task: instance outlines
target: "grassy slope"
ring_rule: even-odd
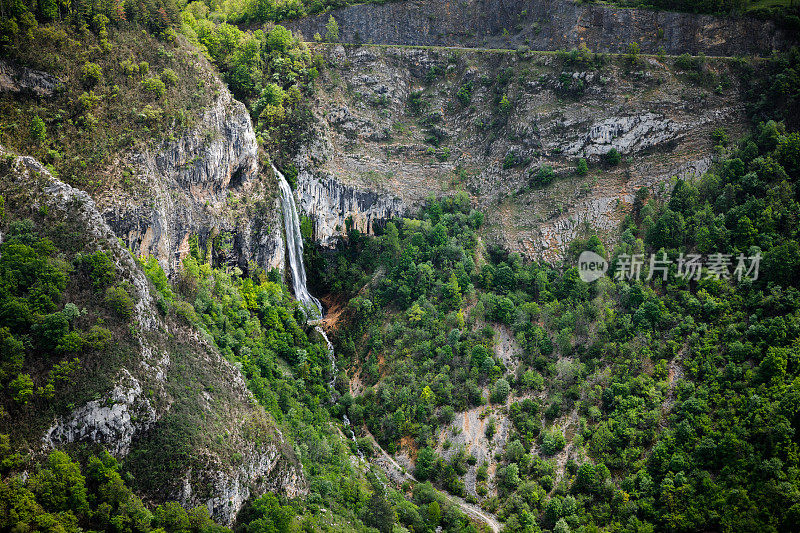
[[[206,61],[180,36],[172,42],[159,40],[150,34],[134,27],[110,28],[107,47],[92,31],[78,32],[66,24],[52,23],[36,28],[32,40],[22,39],[8,50],[11,61],[57,76],[63,83],[63,88],[51,97],[36,99],[0,94],[0,143],[20,153],[30,154],[51,167],[62,181],[94,193],[114,187],[131,187],[129,168],[115,168],[119,153],[139,143],[157,141],[169,137],[171,131],[191,126],[217,89],[212,72]],[[166,68],[177,73],[177,82],[167,84],[163,97],[147,91],[141,81],[161,76]],[[47,128],[45,141],[38,141],[29,133],[32,116],[43,118]],[[94,63],[102,69],[99,82],[84,75],[86,63]]]

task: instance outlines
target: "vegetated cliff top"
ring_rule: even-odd
[[[397,2],[355,5],[285,23],[294,31],[299,31],[309,40],[316,34],[326,36],[325,26],[331,15],[338,21],[340,42],[359,43],[506,48],[526,47],[535,50],[552,50],[577,48],[582,44],[594,51],[609,52],[624,52],[633,41],[645,52],[675,54],[683,53],[728,56],[751,54],[768,54],[773,50],[787,49],[798,41],[792,29],[780,27],[774,22],[750,18],[723,18],[715,16],[578,3],[567,0],[513,0],[501,2],[470,0],[459,2],[441,2],[437,0],[423,0],[418,2]]]
[[[123,23],[100,31],[77,31],[68,23],[53,22],[36,28],[2,48],[7,53],[2,68],[13,72],[11,79],[34,80],[31,88],[7,86],[0,92],[0,121],[3,125],[0,142],[10,149],[35,157],[52,169],[60,180],[94,194],[115,189],[133,190],[135,181],[132,169],[123,165],[122,156],[134,146],[167,140],[176,132],[196,125],[207,107],[213,104],[225,87],[215,75],[207,60],[181,37],[174,34],[160,38],[132,24]],[[43,129],[31,128],[32,117],[38,117],[43,123]]]
[[[77,31],[71,23],[50,22],[35,28],[3,49],[9,53],[0,63],[0,142],[16,152],[36,157],[60,180],[90,193],[109,224],[135,255],[154,255],[171,275],[188,252],[188,237],[199,234],[202,245],[214,241],[214,263],[234,263],[246,270],[251,261],[265,268],[281,265],[274,208],[275,188],[271,177],[261,178],[256,138],[247,108],[235,100],[206,56],[173,31],[155,35],[136,25],[122,22],[92,31]]]

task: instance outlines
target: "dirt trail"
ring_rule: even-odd
[[[418,482],[410,473],[405,471],[378,443],[372,434],[364,427],[365,433],[370,439],[377,452],[377,456],[372,458],[371,462],[382,468],[389,479],[397,483],[401,483],[405,481]],[[445,493],[443,493],[449,501],[460,508],[465,514],[471,518],[485,523],[495,533],[501,532],[501,525],[497,518],[481,509],[476,505],[471,504],[456,496]]]
[[[424,50],[447,51],[456,51],[476,53],[503,54],[518,54],[520,50],[509,48],[474,47],[433,45],[393,44],[360,43],[362,44],[346,43],[320,43],[316,41],[303,41],[305,45],[314,46],[342,46],[352,48],[360,48],[409,49]],[[643,58],[661,59],[664,58],[674,59],[680,57],[680,54],[662,54],[640,53],[639,56]],[[703,55],[704,59],[727,60],[736,59],[736,56],[713,55]],[[558,52],[554,50],[529,50],[530,53],[540,55],[551,55],[555,56]],[[628,52],[607,52],[606,55],[613,57],[625,57]],[[765,59],[761,57],[753,56],[749,59],[758,61]],[[691,57],[701,57],[692,54]]]

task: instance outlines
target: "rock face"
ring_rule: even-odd
[[[313,157],[306,153],[297,158],[296,162],[300,170],[297,177],[297,187],[295,192],[300,210],[312,219],[314,227],[314,240],[323,246],[332,247],[336,244],[339,236],[345,235],[349,226],[367,234],[373,234],[377,226],[391,218],[403,215],[407,208],[403,201],[388,191],[378,192],[368,187],[355,187],[342,182],[337,176],[318,171],[313,161],[329,159],[331,144],[316,143],[312,149]]]
[[[331,236],[345,231],[343,220],[351,215],[359,229],[369,231],[379,219],[416,209],[428,196],[466,192],[486,216],[486,237],[530,258],[558,261],[570,240],[585,235],[590,227],[609,237],[618,227],[624,209],[639,188],[647,185],[653,194],[664,194],[672,178],[698,175],[708,168],[714,153],[711,132],[721,126],[734,136],[747,125],[735,71],[725,60],[707,60],[692,78],[669,59],[642,58],[634,65],[621,58],[600,65],[569,61],[550,54],[364,47],[319,46],[328,61],[315,105],[317,129],[314,139],[297,159],[299,204],[315,220],[317,240],[332,243]],[[533,178],[548,165],[557,176],[551,185],[537,186]],[[623,157],[619,166],[606,165],[604,155],[614,147]],[[574,171],[579,157],[589,161],[589,174],[581,176]],[[470,87],[467,99],[457,96],[461,87]]]
[[[592,158],[602,156],[613,148],[622,154],[626,154],[660,145],[676,137],[689,127],[689,123],[679,124],[662,114],[648,113],[638,115],[607,118],[591,125],[588,132],[584,138],[568,146],[563,150],[566,154],[583,156]]]
[[[143,396],[141,383],[126,370],[122,369],[119,382],[110,393],[110,402],[91,401],[71,413],[68,417],[59,419],[46,432],[43,441],[49,449],[67,443],[85,441],[102,444],[115,456],[125,456],[130,450],[130,445],[135,434],[148,427],[157,418],[157,414],[147,398]]]
[[[21,93],[39,97],[51,96],[58,89],[61,84],[61,80],[47,73],[22,66],[17,66],[0,60],[0,92],[17,93]]]
[[[316,33],[325,34],[325,25],[332,14],[338,22],[341,43],[361,43],[511,48],[525,45],[534,50],[572,49],[584,44],[594,51],[624,52],[630,42],[638,42],[644,52],[675,54],[683,53],[730,56],[740,54],[767,54],[774,49],[788,49],[798,38],[775,27],[774,23],[751,19],[729,18],[578,3],[567,0],[467,0],[453,1],[420,0],[349,6],[329,13],[297,20],[287,24],[293,30],[299,30],[308,39]]]
[[[289,499],[300,497],[308,493],[301,466],[288,465],[282,449],[275,445],[263,447],[259,450],[254,449],[245,455],[243,462],[232,473],[224,471],[214,471],[205,473],[200,483],[204,485],[209,483],[213,488],[214,496],[205,501],[212,515],[219,518],[222,523],[233,524],[237,513],[251,496],[256,496],[269,492],[281,492]],[[186,479],[185,488],[191,492],[191,482]],[[192,501],[192,497],[185,497],[183,501]]]
[[[231,263],[246,269],[251,262],[265,269],[283,267],[283,247],[273,182],[263,182],[259,169],[256,138],[249,115],[244,105],[236,101],[219,80],[215,79],[217,96],[202,113],[196,125],[179,134],[177,139],[164,141],[160,145],[139,147],[126,156],[122,166],[133,170],[135,184],[131,190],[117,191],[99,200],[105,220],[136,255],[154,255],[168,274],[175,272],[189,251],[189,237],[197,236],[201,247],[209,251],[215,263]]]
[[[231,526],[244,502],[267,491],[282,492],[291,497],[303,496],[308,490],[300,463],[280,432],[252,395],[240,370],[224,358],[217,349],[195,330],[171,320],[157,312],[153,287],[129,251],[121,244],[89,195],[53,178],[42,164],[29,157],[15,157],[10,164],[10,170],[0,177],[0,192],[10,205],[22,206],[32,212],[46,212],[67,222],[88,241],[86,252],[102,250],[114,261],[120,283],[128,287],[135,305],[131,327],[137,331],[130,349],[123,357],[102,357],[93,363],[93,372],[114,377],[111,390],[96,391],[94,400],[75,402],[77,406],[55,417],[39,438],[39,447],[30,450],[34,454],[78,442],[98,443],[122,460],[143,463],[150,471],[169,469],[171,486],[157,487],[158,493],[146,494],[151,500],[176,499],[188,507],[206,504],[217,521]],[[171,437],[194,442],[190,459],[177,465],[153,463],[153,442],[161,442],[164,432]],[[176,433],[174,421],[193,414],[197,418],[181,433]],[[186,379],[207,384],[206,389],[194,390],[184,385]],[[217,447],[208,435],[226,435],[224,447]],[[238,458],[234,465],[231,460],[231,453]],[[192,490],[192,486],[202,487],[202,491]]]
[[[390,195],[383,195],[371,190],[358,189],[341,183],[333,177],[317,176],[313,173],[305,170],[298,175],[298,185],[297,192],[302,210],[314,220],[314,240],[324,246],[330,247],[335,245],[337,237],[345,232],[350,224],[362,233],[373,234],[376,226],[389,219],[403,214],[406,209],[402,201]]]

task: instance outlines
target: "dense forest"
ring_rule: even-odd
[[[411,437],[417,450],[417,479],[431,479],[451,493],[466,495],[462,478],[472,457],[460,451],[446,461],[435,453],[437,434],[453,420],[453,414],[487,402],[498,410],[506,410],[514,426],[496,476],[499,493],[482,504],[503,518],[509,531],[523,531],[535,524],[561,531],[588,525],[627,531],[680,530],[788,531],[798,524],[794,456],[797,406],[793,402],[799,369],[792,363],[799,328],[795,271],[800,262],[797,234],[798,203],[790,176],[798,172],[800,137],[777,122],[761,123],[752,135],[732,144],[729,157],[696,183],[677,181],[668,203],[658,203],[642,188],[610,260],[614,268],[625,254],[652,253],[675,260],[666,280],[657,273],[649,283],[646,266],[639,281],[605,278],[591,285],[581,281],[575,266],[560,272],[547,265],[526,263],[500,249],[476,250],[482,215],[470,210],[464,197],[430,201],[418,220],[390,221],[377,239],[351,232],[348,246],[328,262],[324,283],[354,296],[347,305],[352,319],[337,351],[361,369],[367,390],[347,407],[350,418],[364,423],[389,450],[397,448],[403,436]],[[764,254],[758,280],[734,278],[735,262],[721,274],[705,271],[694,279],[679,276],[675,266],[680,253]],[[511,330],[525,353],[515,370],[506,367],[492,351],[498,328]],[[568,439],[592,461],[566,464],[567,472],[556,485],[554,457],[564,448]],[[604,245],[593,237],[572,243],[572,251],[591,250],[605,257]],[[568,412],[578,418],[565,435],[562,416]],[[671,368],[679,356],[686,373],[679,379]],[[477,490],[487,493],[485,471]]]
[[[484,239],[484,217],[466,191],[429,197],[421,208],[375,225],[375,235],[361,233],[350,220],[333,251],[316,246],[312,219],[303,217],[305,260],[313,289],[341,312],[332,335],[335,365],[323,337],[292,294],[287,273],[250,264],[247,271],[219,260],[197,234],[190,237],[177,271],[168,275],[155,256],[135,258],[157,300],[158,318],[182,373],[201,359],[185,344],[199,338],[238,370],[265,419],[246,427],[255,442],[276,427],[307,480],[307,493],[294,499],[268,492],[248,499],[231,528],[243,532],[324,531],[479,531],[486,528],[456,496],[499,519],[506,532],[797,531],[800,526],[800,270],[800,53],[797,49],[761,61],[735,60],[752,129],[739,139],[717,128],[714,163],[700,178],[673,180],[666,196],[640,187],[611,240],[588,231],[570,244],[561,263],[537,262]],[[107,170],[130,144],[166,141],[173,131],[189,128],[204,105],[219,95],[212,67],[250,114],[265,175],[274,160],[294,188],[298,175],[292,159],[313,134],[312,102],[326,61],[316,48],[276,23],[350,4],[344,0],[260,0],[235,2],[1,0],[0,49],[7,60],[55,74],[61,81],[51,98],[2,96],[1,146],[42,161],[52,177],[96,196],[131,187],[129,169]],[[175,501],[183,469],[202,467],[192,448],[213,439],[233,465],[242,460],[223,438],[193,434],[211,416],[196,406],[179,404],[126,458],[116,458],[101,444],[74,443],[62,449],[34,453],[36,432],[114,384],[104,364],[127,364],[141,336],[135,279],[87,228],[58,216],[8,178],[0,198],[0,529],[11,531],[224,531],[204,505],[187,509]],[[797,25],[796,6],[718,2],[668,2],[620,4],[718,14],[753,11]],[[490,453],[480,459],[452,441],[457,418],[480,410]],[[576,259],[586,249],[608,260],[610,275],[590,283],[581,280]],[[406,455],[414,465],[404,483],[395,483],[375,460],[384,452]],[[636,254],[670,262],[663,274],[645,260],[639,278],[612,275]],[[625,164],[615,149],[595,164],[576,158],[575,172],[582,175]],[[692,253],[728,261],[688,276],[677,266]],[[702,60],[684,56],[668,60],[690,74],[703,75]],[[528,176],[530,189],[551,185],[554,170],[546,166]],[[760,258],[759,270],[736,275],[739,258]],[[0,171],[10,177],[21,163],[3,150]],[[189,379],[172,383],[171,396],[198,385]],[[469,106],[474,86],[465,84],[455,98]],[[337,41],[334,18],[318,41]],[[584,51],[555,54],[552,60],[568,63]],[[637,51],[603,60],[634,63]],[[519,351],[511,356],[499,349],[503,339]],[[469,469],[475,470],[475,487],[466,486]]]

